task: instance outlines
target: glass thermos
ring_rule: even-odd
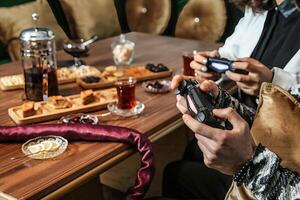
[[[25,91],[26,99],[34,101],[43,101],[47,100],[48,96],[54,96],[59,94],[57,76],[56,71],[57,67],[56,60],[56,54],[55,37],[54,33],[50,30],[46,28],[38,28],[36,25],[36,28],[32,28],[21,31],[20,38],[21,54],[23,70],[24,70]],[[37,22],[39,15],[35,13],[31,15],[35,22]]]

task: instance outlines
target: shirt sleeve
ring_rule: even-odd
[[[256,199],[261,200],[271,200],[275,199],[280,200],[293,200],[300,199],[300,177],[298,173],[282,167],[280,165],[281,159],[277,155],[266,148],[263,148],[263,150],[256,154],[253,158],[253,164],[250,171],[248,171],[244,185],[250,190]]]
[[[251,8],[247,7],[246,7],[244,15],[244,17],[242,17],[236,26],[234,31],[232,35],[227,38],[224,44],[218,51],[221,57],[223,57],[231,60],[235,60],[240,56],[238,56],[240,51],[241,51],[242,38],[246,37],[245,36],[244,32],[249,29],[249,20],[250,20],[252,16],[252,12]]]
[[[290,73],[288,72],[276,67],[275,67],[271,70],[274,72],[274,76],[272,82],[272,83],[277,85],[281,87],[286,90],[290,90],[292,86],[299,84],[300,84],[300,73],[294,73],[296,74]]]
[[[237,99],[233,97],[227,92],[221,89],[220,90],[218,97],[215,100],[215,108],[224,108],[231,107],[236,110],[243,119],[247,121],[247,123],[251,126],[253,122],[256,110],[252,108],[247,106],[244,104],[240,103]]]

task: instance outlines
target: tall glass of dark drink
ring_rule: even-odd
[[[125,110],[131,109],[136,105],[135,92],[136,79],[132,77],[125,77],[127,78],[122,78],[118,80],[115,84],[117,91],[117,95],[118,99],[117,104],[118,109]]]
[[[190,67],[190,63],[194,60],[194,57],[195,53],[193,52],[184,52],[182,56],[183,60],[183,75],[188,76],[194,76],[195,74],[195,70]]]

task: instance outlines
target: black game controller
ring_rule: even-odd
[[[188,109],[192,117],[193,117],[200,122],[216,128],[225,129],[231,129],[231,124],[225,123],[225,122],[214,117],[212,111],[214,109],[213,100],[213,96],[209,94],[202,92],[199,87],[199,83],[195,80],[183,80],[177,90],[176,94],[183,96],[186,100]]]
[[[234,61],[226,59],[227,58],[220,58],[212,57],[208,57],[207,60],[206,66],[208,70],[209,71],[213,71],[219,73],[224,73],[229,70],[230,71],[241,74],[248,74],[248,72],[243,70],[233,68],[232,65]]]

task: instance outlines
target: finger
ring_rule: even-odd
[[[195,71],[195,78],[199,83],[203,83],[201,82],[208,80],[204,78],[203,79],[200,75],[199,77],[198,75],[200,72],[196,70]]]
[[[218,74],[213,72],[209,72],[197,71],[197,76],[201,77],[203,79],[215,80],[219,78],[221,76]]]
[[[200,55],[204,57],[219,57],[219,54],[217,50],[212,50],[214,51],[208,51],[200,52],[199,51],[197,55]]]
[[[193,60],[190,64],[190,67],[195,70],[197,70],[206,71],[202,69],[207,67],[206,66],[198,62],[194,61]]]
[[[176,98],[177,96],[177,101],[176,105],[179,111],[183,114],[184,114],[188,113],[187,104],[185,98],[181,97],[183,96],[177,95]]]
[[[217,149],[215,148],[218,144],[217,142],[208,138],[198,134],[195,134],[195,136],[198,142],[199,142],[203,145],[204,145],[207,150],[212,154],[214,154],[214,149]]]
[[[258,67],[253,64],[252,64],[248,62],[244,62],[236,61],[238,62],[234,62],[232,65],[233,68],[235,69],[239,69],[250,72],[255,73],[259,72],[259,71]]]
[[[211,92],[215,97],[217,97],[219,93],[219,89],[215,82],[208,80],[203,81],[200,85],[200,89],[204,92],[207,93]]]
[[[201,64],[205,66],[207,62],[207,57],[209,57],[207,53],[206,55],[206,52],[202,52],[197,54],[194,56],[194,61],[197,63]]]
[[[247,58],[242,58],[238,59],[238,61],[245,62],[247,62],[258,67],[265,67],[265,65],[261,63],[261,62],[257,60],[252,58],[246,57]]]
[[[175,75],[172,80],[171,83],[171,89],[173,90],[177,88],[178,88],[178,87],[183,80],[194,79],[195,79],[194,77],[179,75]]]
[[[232,108],[227,108],[225,109],[215,109],[213,110],[213,114],[217,117],[223,119],[223,120],[227,120],[231,123],[234,128],[239,126],[242,122],[245,122],[243,118]]]
[[[255,82],[255,78],[251,76],[247,75],[240,74],[229,71],[226,71],[225,73],[228,78],[236,82]]]
[[[209,151],[201,142],[197,142],[198,146],[201,150],[203,154],[204,162],[205,165],[210,168],[215,169],[215,167],[216,167],[214,162],[216,159],[215,155],[214,155],[211,153]]]
[[[213,140],[217,140],[217,135],[222,133],[222,130],[220,129],[214,128],[207,125],[199,122],[193,118],[189,115],[188,114],[184,114],[182,117],[184,122],[194,133],[199,134],[206,137],[211,139]]]

